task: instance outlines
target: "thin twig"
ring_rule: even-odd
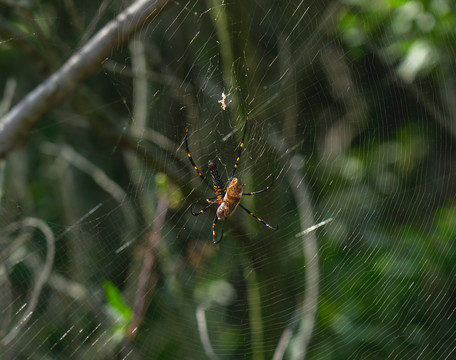
[[[79,45],[80,46],[81,46],[88,40],[95,30],[100,20],[105,14],[108,9],[110,9],[110,6],[113,0],[104,0],[100,5],[98,8],[97,14],[92,19],[90,23],[86,26],[86,30],[81,38]]]
[[[54,234],[46,223],[39,219],[33,218],[26,218],[19,222],[11,224],[8,228],[8,231],[14,231],[22,227],[30,227],[39,229],[42,232],[46,239],[47,245],[47,251],[43,269],[36,279],[34,287],[32,291],[28,305],[23,315],[16,325],[6,336],[1,339],[0,344],[4,346],[8,345],[18,334],[21,329],[25,326],[30,319],[38,303],[38,299],[44,285],[48,280],[53,266],[55,251],[55,241]]]
[[[293,333],[293,329],[291,326],[287,326],[284,331],[283,331],[280,339],[273,356],[273,360],[279,360],[283,359],[283,357],[290,341]]]
[[[114,198],[119,204],[123,204],[127,200],[127,195],[121,186],[119,185],[113,180],[99,167],[75,151],[72,147],[67,145],[61,146],[54,146],[50,143],[46,143],[47,147],[52,147],[54,151],[64,158],[68,162],[92,178],[97,184]],[[128,208],[128,212],[133,212],[133,208]]]
[[[256,360],[260,360],[264,359],[264,345],[263,330],[264,332],[261,309],[261,298],[259,286],[255,271],[252,266],[246,265],[248,266],[244,266],[244,275],[247,285],[247,292],[249,308],[249,319],[251,331],[252,359]]]
[[[303,310],[302,301],[299,301],[297,305],[294,313],[288,324],[282,333],[281,337],[275,350],[272,360],[282,360],[285,354],[285,352],[292,338],[293,333],[301,318],[302,318],[302,314]]]
[[[302,318],[298,332],[296,345],[297,349],[296,354],[296,359],[305,359],[307,352],[307,348],[311,339],[312,334],[316,319],[319,291],[319,275],[318,252],[317,239],[314,231],[303,232],[302,239],[306,271],[304,283],[306,284],[306,289],[302,306]],[[308,188],[298,167],[291,164],[286,173],[297,204],[302,229],[309,229],[315,226],[313,211],[309,194]],[[277,153],[284,153],[286,150],[286,145],[282,139],[270,137],[271,144],[276,148]],[[289,156],[284,159],[285,162],[291,162],[294,160]],[[288,331],[287,327],[284,331]]]
[[[3,96],[0,102],[0,117],[4,114],[9,110],[12,103],[17,86],[17,82],[16,79],[12,78],[8,78],[6,82],[5,88],[4,91]]]
[[[217,360],[218,358],[210,342],[207,325],[205,313],[210,306],[211,305],[207,303],[203,303],[198,306],[196,312],[197,323],[201,342],[206,354],[209,358],[213,360]]]
[[[93,179],[93,181],[114,198],[119,204],[124,205],[123,212],[129,229],[134,229],[136,225],[136,220],[134,216],[135,213],[126,193],[123,188],[110,178],[108,176],[102,169],[94,164],[74,150],[71,146],[65,145],[60,147],[51,143],[45,143],[44,149],[52,153],[53,155],[60,156],[66,161]]]
[[[0,158],[5,157],[8,152],[27,136],[30,130],[41,118],[45,114],[71,95],[79,85],[95,72],[109,56],[138,31],[155,18],[172,1],[168,0],[138,0],[111,21],[102,29],[79,51],[75,54],[54,74],[30,93],[7,114],[0,122]]]
[[[306,273],[305,278],[306,289],[302,306],[302,310],[303,314],[298,332],[297,353],[297,359],[305,359],[307,352],[307,348],[310,342],[316,319],[319,291],[319,278],[318,247],[315,232],[308,232],[302,236],[302,241],[304,253]],[[314,222],[313,211],[307,186],[298,170],[291,166],[287,174],[298,208],[301,225],[302,228],[307,229],[311,227]]]
[[[144,316],[146,311],[158,278],[158,275],[154,271],[157,265],[157,255],[158,247],[161,237],[161,232],[164,225],[169,203],[168,198],[164,195],[160,196],[152,231],[149,237],[148,245],[144,255],[144,259],[142,269],[139,277],[138,284],[134,306],[134,313],[131,325],[130,326],[127,335],[130,341],[134,339],[137,333],[137,330]]]
[[[149,95],[148,90],[148,81],[146,77],[141,74],[147,73],[147,64],[145,52],[145,45],[140,34],[130,42],[130,49],[133,73],[134,77],[133,86],[133,108],[131,130],[132,134],[138,138],[142,136],[147,127],[148,111],[148,99]]]

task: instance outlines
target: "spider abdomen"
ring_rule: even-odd
[[[233,178],[227,188],[225,195],[222,200],[222,201],[217,209],[216,213],[218,220],[225,220],[229,218],[235,211],[239,204],[243,193],[243,187],[246,185],[241,184],[237,178]]]

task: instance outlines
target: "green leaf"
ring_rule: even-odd
[[[132,317],[134,311],[125,303],[123,299],[120,291],[113,283],[109,281],[105,281],[103,285],[105,290],[107,301],[110,307],[118,313],[125,321],[129,321]]]

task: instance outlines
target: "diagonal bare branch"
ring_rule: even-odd
[[[8,152],[20,142],[25,139],[30,130],[41,118],[45,114],[71,95],[78,86],[100,68],[105,60],[124,43],[151,21],[172,1],[169,0],[138,0],[110,22],[96,34],[55,73],[31,92],[8,113],[0,120],[0,158],[4,158]]]

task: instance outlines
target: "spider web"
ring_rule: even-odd
[[[456,356],[455,297],[455,129],[452,113],[455,78],[453,48],[455,15],[449,1],[295,1],[283,3],[271,1],[208,1],[174,3],[141,30],[135,39],[103,61],[103,67],[67,101],[45,116],[20,148],[10,153],[2,164],[0,344],[4,358],[123,359],[451,359]],[[0,41],[0,58],[4,59],[2,115],[39,83],[31,74],[58,66],[125,7],[108,1],[55,4],[44,2],[13,4],[3,0],[2,30],[7,22],[28,29]],[[228,182],[235,161],[247,113],[249,118],[245,144],[237,174],[248,192],[263,189],[276,177],[270,191],[242,199],[242,204],[279,230],[271,231],[239,208],[229,220],[217,223],[217,236],[224,239],[217,247],[212,244],[212,225],[216,207],[194,218],[188,208],[201,209],[213,195],[189,164],[183,140],[188,126],[191,156],[209,182],[208,160],[216,161],[222,179]],[[39,43],[41,52],[49,51],[49,64],[42,68],[27,63],[20,69],[16,61],[22,42]]]

